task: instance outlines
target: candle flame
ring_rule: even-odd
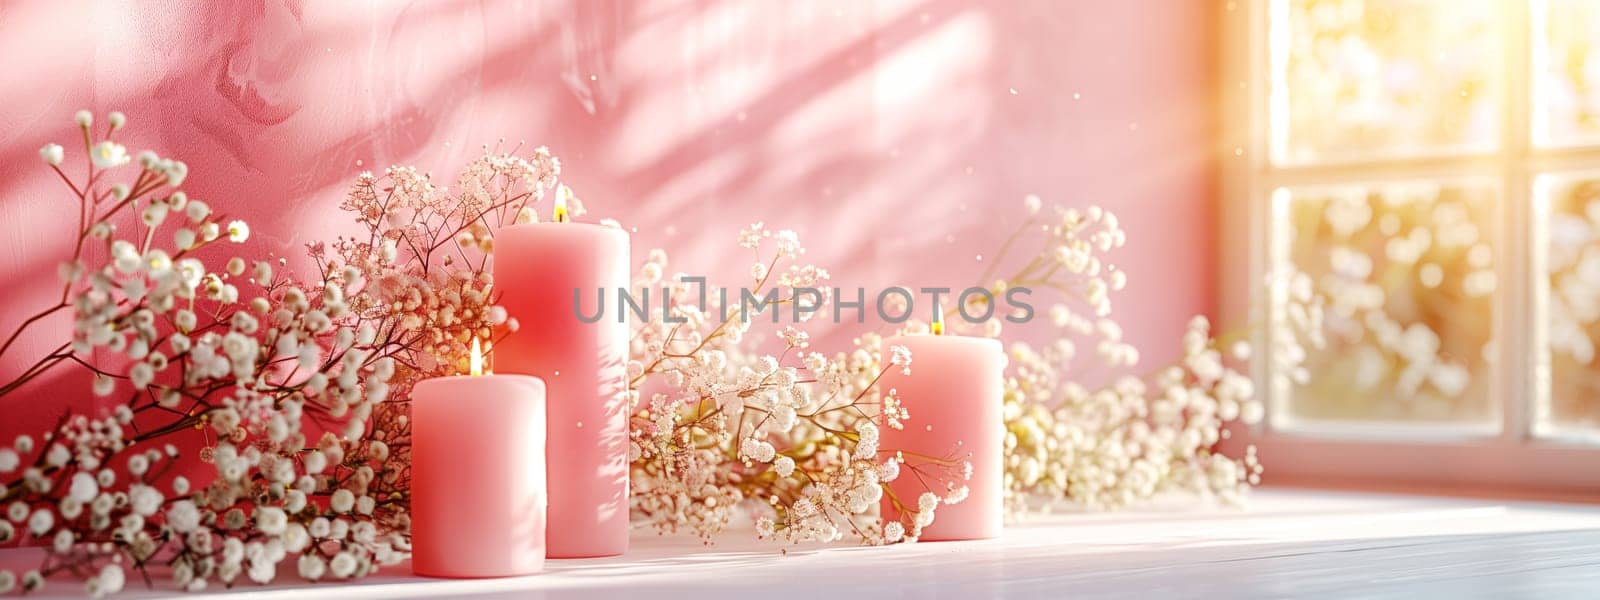
[[[944,323],[942,306],[935,303],[933,319],[930,325],[930,331],[932,335],[944,335]]]
[[[483,355],[479,338],[473,337],[471,351],[469,362],[471,376],[479,376],[483,375]]]
[[[568,222],[570,219],[567,206],[568,202],[568,197],[572,195],[570,188],[564,184],[558,187],[553,210],[553,216],[552,220],[555,222]]]

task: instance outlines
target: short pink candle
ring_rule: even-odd
[[[545,554],[546,513],[545,444],[545,384],[537,378],[523,375],[488,375],[433,378],[418,383],[411,392],[412,454],[412,568],[417,575],[440,577],[492,577],[533,574],[542,570]]]
[[[500,304],[520,323],[517,331],[506,336],[495,348],[495,367],[498,372],[537,375],[548,385],[547,446],[550,497],[546,538],[546,555],[555,559],[618,555],[627,551],[629,532],[627,387],[628,327],[616,302],[618,289],[629,289],[629,239],[627,233],[614,227],[568,222],[545,222],[507,227],[497,234],[493,271]]]
[[[895,390],[911,416],[902,429],[882,427],[880,449],[904,451],[906,460],[899,477],[889,484],[896,497],[914,512],[918,497],[925,491],[945,496],[944,480],[961,484],[961,461],[973,464],[968,497],[955,504],[937,506],[934,522],[923,529],[920,541],[985,539],[999,536],[1003,519],[1003,373],[1007,361],[999,340],[945,335],[915,335],[890,338],[883,343],[886,358],[891,346],[906,346],[911,352],[911,374],[892,368],[880,380],[881,391]],[[900,513],[886,494],[880,506],[886,519],[899,519]],[[951,459],[957,463],[954,468],[933,464],[930,459]],[[911,471],[911,466],[923,470],[926,487]]]

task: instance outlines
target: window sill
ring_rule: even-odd
[[[405,567],[357,582],[306,587],[289,569],[279,571],[280,583],[264,587],[244,583],[230,591],[254,598],[294,598],[308,591],[347,599],[483,595],[518,597],[529,595],[601,597],[647,593],[657,599],[751,594],[767,598],[881,597],[889,596],[1014,597],[1119,596],[1273,597],[1331,595],[1350,597],[1405,596],[1412,597],[1578,595],[1600,584],[1600,573],[1591,565],[1600,559],[1600,507],[1267,488],[1253,495],[1250,509],[1160,507],[1136,512],[1050,515],[1008,528],[1003,539],[979,542],[917,544],[883,548],[802,546],[788,549],[735,532],[710,548],[691,538],[637,533],[633,550],[624,557],[548,562],[546,573],[532,577],[480,580],[440,580],[411,577]],[[0,566],[17,569],[37,560],[37,549],[0,549]],[[147,590],[131,575],[127,598],[170,594],[168,589]],[[71,581],[51,581],[46,596],[76,594],[81,588]]]

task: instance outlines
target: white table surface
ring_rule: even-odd
[[[1156,509],[1104,514],[1057,514],[1008,527],[1001,540],[931,543],[872,548],[845,545],[793,547],[753,540],[747,531],[731,532],[710,548],[691,538],[636,533],[631,552],[619,558],[549,561],[545,573],[530,577],[478,580],[442,580],[411,577],[408,566],[352,583],[308,585],[293,574],[291,562],[276,585],[211,589],[233,598],[337,597],[342,599],[431,597],[510,598],[721,598],[834,600],[848,597],[963,598],[996,597],[1081,598],[1481,597],[1600,598],[1600,507],[1476,500],[1262,489],[1254,495],[1249,509]],[[132,575],[124,598],[168,597],[171,589],[148,590]],[[53,597],[82,590],[74,581],[50,581],[42,596]],[[11,567],[30,550],[5,550],[0,554]]]

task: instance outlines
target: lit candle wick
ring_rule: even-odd
[[[938,304],[935,304],[933,317],[930,326],[930,331],[932,335],[944,335],[944,328],[942,306]]]
[[[471,353],[469,361],[470,373],[471,376],[479,376],[483,375],[483,356],[480,342],[478,338],[474,337],[472,341]]]
[[[552,221],[557,222],[569,222],[570,218],[567,206],[568,202],[568,197],[572,195],[572,191],[566,185],[562,184],[558,188],[554,205]]]

